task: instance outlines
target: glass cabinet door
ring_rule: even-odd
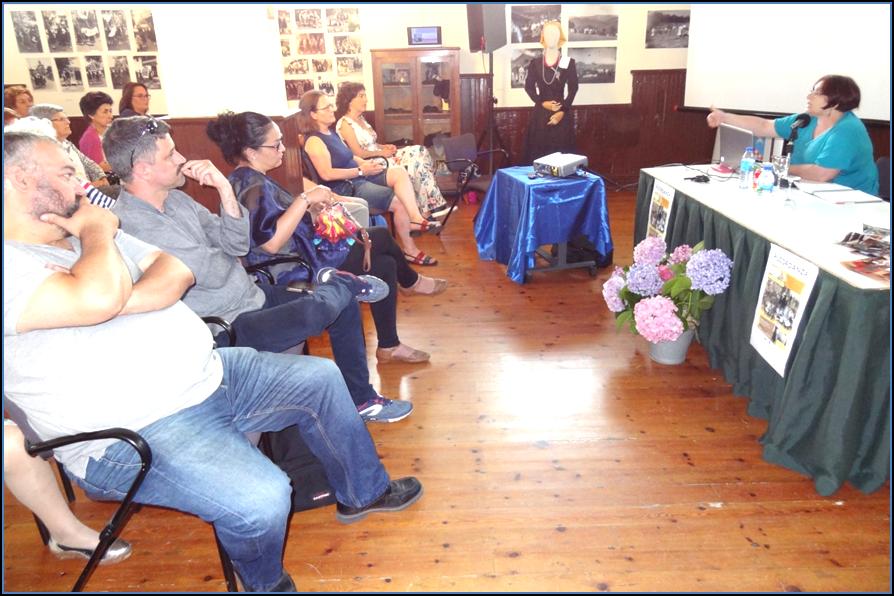
[[[448,58],[435,56],[422,56],[420,60],[420,68],[421,88],[420,101],[422,133],[426,138],[438,133],[451,134],[451,81],[454,77],[453,69],[455,68],[453,61]]]
[[[413,108],[414,104],[413,87],[414,66],[412,62],[386,62],[381,65],[383,111],[384,121],[379,131],[381,135],[379,142],[386,143],[406,138],[412,140],[414,136],[414,117]]]

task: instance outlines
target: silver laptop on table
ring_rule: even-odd
[[[751,131],[727,124],[721,124],[718,129],[717,143],[718,147],[718,161],[711,167],[715,172],[730,173],[736,172],[746,147],[754,147],[755,138]]]

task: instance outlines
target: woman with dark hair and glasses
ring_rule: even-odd
[[[304,93],[300,99],[297,120],[300,132],[305,135],[304,149],[322,180],[329,182],[335,192],[342,194],[352,194],[368,201],[371,212],[393,212],[395,230],[406,260],[414,264],[429,266],[437,264],[437,260],[426,254],[416,245],[411,236],[411,232],[433,231],[440,228],[440,222],[431,222],[423,218],[416,203],[415,194],[407,173],[403,168],[388,168],[377,162],[356,157],[348,146],[330,128],[335,122],[334,110],[335,106],[330,98],[318,90],[311,90]],[[353,194],[350,190],[346,180],[350,180],[353,185]]]
[[[377,140],[377,133],[364,118],[363,113],[367,107],[367,95],[364,87],[361,83],[345,82],[340,85],[336,99],[336,132],[352,151],[354,155],[362,158],[381,157],[388,159],[390,165],[400,166],[407,170],[415,192],[416,201],[422,215],[428,219],[446,214],[446,203],[436,182],[432,157],[424,146],[416,145],[399,148],[391,144],[380,144]]]
[[[94,91],[86,94],[79,101],[80,110],[89,123],[78,143],[79,149],[102,168],[107,173],[112,170],[106,159],[102,147],[102,138],[113,118],[112,114],[113,98],[103,91]]]
[[[150,95],[146,86],[140,83],[128,82],[124,87],[122,91],[122,96],[119,105],[119,114],[121,117],[142,116],[148,116]]]
[[[280,166],[285,150],[280,129],[269,117],[253,112],[224,112],[207,125],[207,134],[220,148],[226,161],[237,167],[228,177],[239,201],[248,209],[251,222],[251,250],[248,257],[250,262],[267,259],[278,253],[295,253],[303,255],[316,271],[326,267],[333,267],[359,275],[369,273],[385,281],[391,290],[386,298],[370,305],[378,336],[377,358],[381,362],[393,361],[422,362],[429,360],[430,355],[400,342],[396,327],[397,287],[411,294],[435,295],[447,289],[447,281],[422,276],[409,267],[400,249],[385,228],[370,228],[371,250],[371,267],[369,271],[363,270],[364,248],[358,241],[349,246],[342,244],[314,243],[314,225],[311,213],[319,206],[332,200],[332,193],[324,187],[317,187],[307,179],[303,180],[305,191],[296,197],[268,176],[268,172]],[[277,273],[278,281],[291,281],[293,270]]]
[[[789,173],[807,180],[836,183],[875,195],[879,192],[878,171],[873,159],[873,147],[865,126],[853,112],[860,104],[861,96],[859,87],[851,77],[838,75],[827,75],[820,78],[807,95],[806,115],[800,114],[770,120],[754,116],[732,114],[713,108],[707,118],[708,125],[713,128],[725,123],[749,130],[757,136],[789,138],[795,128],[801,128],[793,147],[790,159]]]

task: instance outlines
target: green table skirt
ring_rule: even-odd
[[[860,290],[821,269],[805,311],[783,379],[750,345],[751,327],[771,242],[677,190],[667,228],[668,247],[705,241],[706,248],[720,248],[734,260],[730,289],[717,297],[714,307],[702,315],[698,338],[709,354],[711,366],[721,369],[736,394],[749,398],[748,414],[769,420],[767,433],[761,438],[764,459],[810,476],[819,494],[831,495],[847,480],[866,494],[880,488],[888,478],[890,463],[890,290]],[[641,171],[637,197],[635,242],[644,239],[654,178]]]

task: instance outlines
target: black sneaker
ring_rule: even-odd
[[[392,480],[389,487],[383,495],[365,507],[355,508],[338,503],[336,517],[339,522],[347,524],[362,520],[370,513],[381,512],[396,512],[407,508],[417,501],[423,494],[423,487],[416,477],[406,477],[396,480]]]

